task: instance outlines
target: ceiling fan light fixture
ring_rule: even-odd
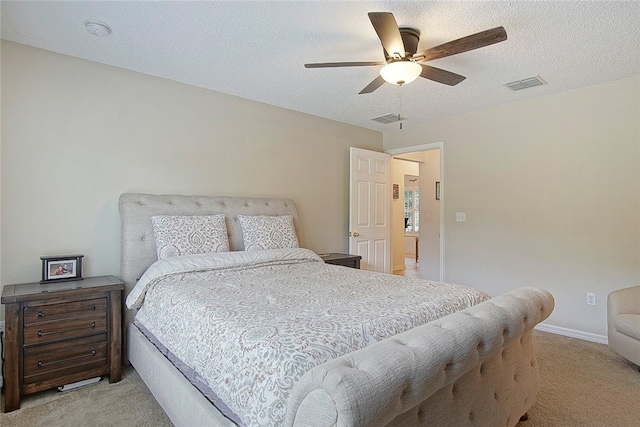
[[[380,76],[387,82],[396,85],[401,85],[412,82],[419,77],[422,71],[422,67],[418,63],[408,60],[391,61],[380,69]]]

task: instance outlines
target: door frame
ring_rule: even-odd
[[[439,158],[440,168],[440,219],[439,230],[440,266],[440,276],[439,280],[444,283],[445,279],[445,259],[444,255],[445,251],[445,234],[444,215],[445,193],[444,164],[444,145],[442,141],[438,142],[432,143],[386,150],[384,152],[392,156],[407,153],[424,151],[439,150],[440,154]]]

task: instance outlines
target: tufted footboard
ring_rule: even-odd
[[[536,288],[519,288],[460,312],[455,313],[318,366],[307,373],[292,391],[287,412],[287,426],[460,426],[473,425],[514,426],[534,403],[538,385],[538,369],[532,341],[533,327],[551,314],[554,306],[553,296],[545,290]]]

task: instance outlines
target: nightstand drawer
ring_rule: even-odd
[[[107,320],[106,311],[101,312],[89,313],[88,315],[69,319],[69,318],[57,320],[27,324],[24,327],[24,344],[28,345],[48,342],[48,341],[85,336],[107,331]]]
[[[96,313],[104,315],[106,312],[107,302],[106,298],[101,298],[97,299],[92,299],[76,301],[66,303],[43,305],[30,305],[24,308],[24,320],[25,324],[61,319],[79,316],[91,315],[91,313]]]
[[[31,384],[69,375],[75,375],[80,372],[102,367],[107,367],[107,333],[94,336],[24,349],[24,384]],[[64,378],[60,381],[64,384]]]

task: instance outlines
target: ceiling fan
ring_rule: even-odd
[[[385,61],[315,63],[304,64],[305,68],[350,67],[357,66],[372,66],[383,65],[379,76],[358,93],[364,94],[373,92],[386,82],[398,85],[403,85],[421,77],[448,85],[453,86],[463,81],[466,77],[421,63],[476,49],[506,40],[508,35],[503,27],[498,27],[458,39],[441,45],[417,52],[420,31],[410,27],[398,27],[393,14],[388,12],[369,12],[368,16],[382,44]]]

